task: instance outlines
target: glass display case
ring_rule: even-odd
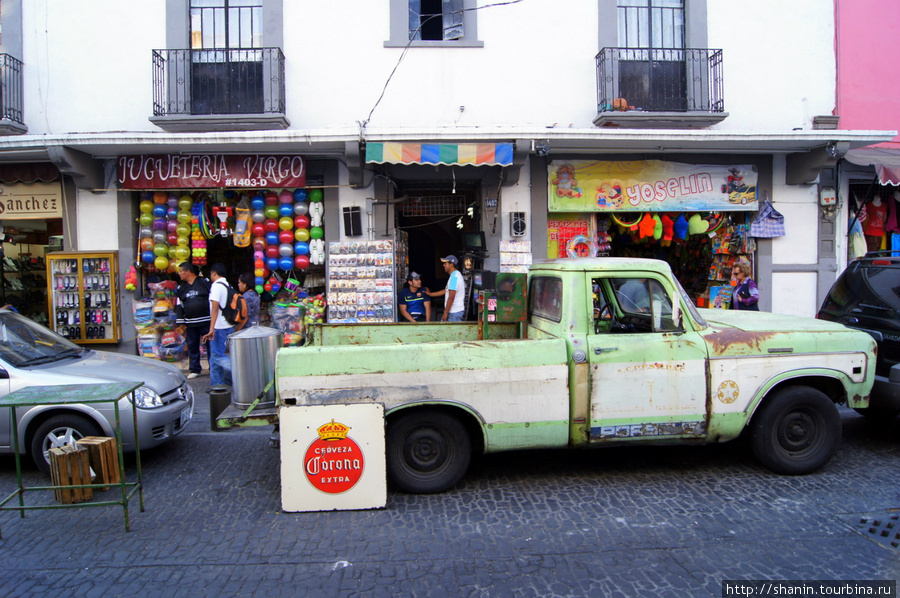
[[[111,343],[120,341],[120,319],[118,311],[118,252],[54,252],[46,255],[49,326],[62,336],[76,343]]]

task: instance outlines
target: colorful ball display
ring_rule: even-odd
[[[279,195],[279,199],[280,203],[285,204],[290,204],[294,201],[293,195],[289,190],[283,190]]]
[[[266,215],[265,211],[261,209],[251,211],[251,218],[253,222],[258,223],[263,223],[266,219]]]
[[[299,216],[300,215],[306,215],[308,212],[308,205],[305,203],[294,203],[294,214]]]
[[[277,245],[279,242],[279,234],[276,232],[267,232],[265,235],[265,240],[267,245]]]
[[[309,191],[309,201],[314,202],[319,202],[323,201],[323,191],[320,189],[313,189]]]
[[[294,266],[294,261],[291,257],[285,256],[280,258],[279,265],[280,269],[285,270],[289,270]]]
[[[309,259],[307,255],[297,255],[294,259],[294,265],[299,269],[306,269],[310,263]]]
[[[301,241],[297,241],[294,245],[294,252],[298,255],[307,255],[309,252],[309,247],[307,242]]]
[[[267,219],[275,219],[279,217],[279,210],[277,206],[271,205],[267,205],[264,210],[264,213]]]
[[[141,226],[151,226],[153,221],[153,216],[149,213],[141,213],[139,218],[139,222]]]
[[[253,237],[252,245],[255,252],[264,252],[267,245],[266,241],[264,236]]]
[[[178,201],[178,206],[180,210],[185,211],[189,213],[193,207],[193,201],[191,197],[187,195],[183,195]]]
[[[142,252],[141,256],[142,262],[149,264],[149,263],[153,263],[156,257],[154,251],[150,250]]]
[[[291,230],[282,230],[279,234],[279,243],[292,243],[294,240],[294,236]]]
[[[279,207],[279,215],[282,217],[289,216],[293,215],[293,205],[289,204],[281,204]]]
[[[320,227],[312,227],[310,230],[310,237],[313,239],[324,239],[324,230]]]
[[[280,255],[278,245],[273,244],[267,246],[265,252],[267,258],[278,258]],[[268,266],[268,260],[267,263]]]
[[[293,229],[294,225],[293,219],[288,216],[284,216],[279,219],[278,225],[281,230],[286,230]]]
[[[272,219],[267,219],[264,224],[266,231],[271,232],[276,232],[279,228],[279,224],[278,220]]]
[[[308,197],[308,193],[306,189],[299,188],[294,191],[293,195],[294,201],[299,202],[305,202]]]
[[[258,294],[262,294],[264,291],[265,290],[263,285],[261,284],[257,284],[255,287],[255,289]]]
[[[168,253],[168,246],[164,243],[157,243],[154,247],[153,251],[156,256],[166,256]]]
[[[265,201],[266,205],[278,205],[278,196],[273,192],[270,191],[265,194]]]
[[[152,212],[153,216],[157,218],[164,218],[166,215],[166,205],[158,204],[153,206]]]
[[[253,237],[265,236],[266,233],[264,225],[260,222],[254,223],[251,227],[251,233]]]
[[[270,257],[266,260],[267,266],[270,270],[277,270],[279,267],[279,258],[275,257]]]
[[[294,237],[296,241],[309,241],[310,237],[309,229],[305,228],[297,228],[294,232]]]
[[[251,200],[251,208],[254,210],[262,210],[265,206],[265,201],[263,196],[257,193]]]
[[[293,247],[290,243],[284,243],[279,245],[278,249],[280,257],[288,257],[292,256],[294,252]]]
[[[164,270],[168,267],[169,263],[169,259],[163,256],[159,256],[155,258],[154,263],[155,267],[159,270]]]
[[[148,200],[144,200],[140,202],[139,207],[140,212],[149,214],[153,212],[154,206],[153,202]]]
[[[296,228],[301,229],[308,228],[310,223],[309,218],[305,215],[297,215],[294,219],[294,224]]]

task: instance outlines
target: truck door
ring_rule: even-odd
[[[707,349],[698,333],[685,328],[685,323],[673,311],[673,301],[679,301],[679,296],[668,290],[660,279],[636,277],[594,277],[591,282],[594,289],[593,328],[587,342],[590,367],[590,438],[593,443],[626,438],[661,439],[704,437],[707,430]]]

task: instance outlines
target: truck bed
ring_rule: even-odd
[[[478,322],[449,323],[445,322],[413,323],[358,324],[318,324],[310,327],[307,343],[314,346],[363,345],[475,341],[479,339]],[[485,340],[506,340],[519,338],[519,326],[515,323],[489,323],[486,329]]]

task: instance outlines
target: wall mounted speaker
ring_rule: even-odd
[[[510,212],[510,228],[512,236],[524,236],[526,232],[526,216],[524,212]]]
[[[344,230],[345,236],[358,236],[362,235],[361,218],[361,212],[360,207],[356,206],[351,207],[344,207],[343,212]]]

